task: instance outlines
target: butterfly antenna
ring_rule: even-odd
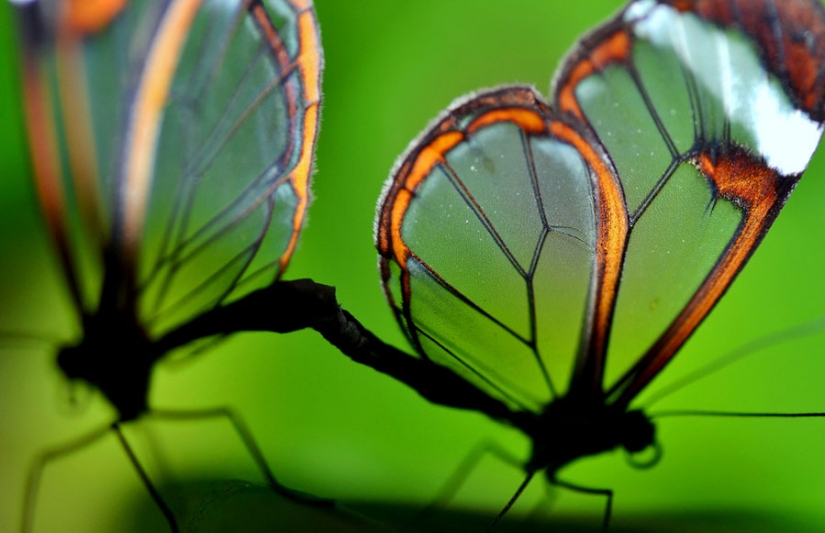
[[[667,410],[649,415],[651,419],[669,417],[722,417],[745,418],[814,418],[825,417],[825,413],[821,412],[795,413],[765,412],[748,412],[726,411],[698,410]]]
[[[107,425],[89,433],[81,438],[66,445],[46,451],[37,457],[30,470],[24,494],[24,499],[22,523],[22,533],[31,533],[34,519],[35,507],[40,482],[43,471],[47,464],[63,456],[69,455],[92,444],[110,431],[111,426]]]
[[[825,331],[825,315],[806,323],[760,337],[737,348],[727,354],[673,382],[669,385],[657,391],[649,396],[645,403],[645,409],[649,409],[654,404],[679,390],[763,349],[811,336]]]
[[[658,440],[654,440],[652,447],[653,453],[651,457],[644,459],[639,458],[640,453],[628,453],[627,458],[627,462],[634,468],[644,470],[651,468],[658,464],[662,458],[663,452],[661,444]]]

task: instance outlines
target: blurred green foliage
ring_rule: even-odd
[[[308,277],[337,287],[340,301],[372,331],[402,348],[407,346],[380,291],[372,233],[375,203],[396,156],[452,99],[479,88],[514,82],[533,84],[546,94],[553,71],[577,37],[621,6],[616,0],[546,1],[316,0],[326,58],[322,120],[309,221],[286,278]],[[179,409],[231,405],[242,413],[280,480],[291,487],[349,502],[419,507],[429,501],[464,456],[483,439],[492,439],[522,457],[530,451],[525,437],[480,415],[432,406],[406,387],[345,359],[311,331],[285,335],[239,334],[191,363],[162,365],[156,370],[151,405]],[[718,525],[717,530],[808,529],[825,524],[825,460],[821,455],[825,421],[671,418],[658,423],[664,455],[660,464],[647,471],[631,469],[620,452],[578,462],[561,473],[578,484],[615,489],[614,524],[618,530],[647,522],[655,530]],[[755,338],[823,315],[825,308],[825,208],[825,152],[820,151],[776,224],[735,285],[651,390]],[[0,326],[4,330],[28,331],[65,339],[75,330],[66,294],[34,202],[22,123],[12,7],[0,3],[0,144]],[[66,386],[55,372],[53,343],[0,342],[0,531],[19,528],[24,480],[34,454],[80,436],[111,419],[112,411],[95,395],[81,395],[81,407],[69,407]],[[709,408],[760,411],[825,411],[825,334],[769,348],[663,401],[657,408]],[[135,518],[130,509],[146,505],[148,497],[113,436],[48,466],[38,500],[39,531],[118,531]],[[147,420],[127,429],[152,474],[170,485],[192,479],[262,480],[229,425],[223,422],[164,423]],[[473,473],[455,502],[456,508],[480,509],[492,518],[519,484],[522,474],[490,458]],[[572,515],[598,528],[603,500],[560,492],[546,519],[566,524]],[[538,479],[514,510],[513,521],[539,500],[544,491]],[[150,510],[139,515],[143,529],[163,528],[162,516]]]

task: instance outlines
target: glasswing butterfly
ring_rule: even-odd
[[[31,471],[23,514],[23,530],[31,529],[38,481],[46,462],[90,443],[113,429],[146,486],[173,528],[177,528],[174,516],[133,455],[119,427],[148,413],[175,418],[181,414],[150,411],[147,398],[154,365],[171,351],[198,340],[229,333],[204,318],[279,280],[295,249],[309,201],[309,181],[319,117],[322,56],[317,23],[311,0],[55,1],[20,2],[18,13],[22,40],[23,96],[36,191],[76,315],[81,335],[60,348],[56,362],[66,378],[97,388],[117,412],[114,423],[73,443],[46,453]],[[231,410],[219,409],[190,413],[189,417],[229,417],[273,489],[292,495],[274,479],[249,433]]]
[[[670,361],[719,300],[755,250],[793,190],[819,142],[825,116],[825,9],[811,0],[637,0],[577,43],[555,77],[550,105],[533,88],[513,86],[475,93],[458,100],[414,141],[393,170],[381,198],[376,221],[376,242],[384,291],[400,325],[421,358],[414,379],[390,371],[437,403],[476,409],[519,429],[532,440],[532,455],[523,466],[528,476],[496,520],[504,515],[535,474],[543,470],[551,483],[607,496],[606,525],[613,493],[561,482],[557,471],[579,458],[621,448],[633,454],[655,446],[655,428],[647,415],[631,404]],[[461,397],[447,378],[425,383],[430,368],[448,369],[485,393],[490,402]]]

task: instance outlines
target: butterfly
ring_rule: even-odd
[[[536,474],[543,471],[552,484],[606,497],[605,525],[609,519],[613,492],[569,483],[556,476],[561,468],[581,458],[621,448],[633,454],[656,447],[655,425],[633,402],[673,358],[726,291],[760,243],[799,180],[821,138],[825,116],[825,76],[821,68],[825,44],[825,12],[819,3],[807,0],[759,1],[635,0],[607,22],[579,40],[556,74],[550,104],[531,87],[513,86],[474,93],[457,100],[413,142],[392,171],[379,202],[375,233],[383,289],[398,321],[421,360],[413,380],[394,368],[391,372],[437,403],[476,409],[517,428],[532,440],[532,453],[522,466],[527,476],[496,520],[503,516]],[[442,372],[446,368],[486,397],[463,398]],[[438,383],[426,383],[427,366],[440,369]]]
[[[117,412],[113,424],[44,455],[31,471],[24,512],[24,531],[32,527],[37,486],[43,467],[51,460],[84,446],[114,429],[146,487],[175,531],[176,518],[135,458],[119,426],[150,413],[175,418],[181,414],[150,410],[147,398],[154,365],[172,351],[228,332],[205,318],[280,279],[294,252],[310,199],[309,182],[319,119],[322,49],[312,0],[207,0],[82,2],[46,0],[19,4],[17,12],[22,40],[23,97],[36,191],[81,333],[58,350],[57,365],[66,379],[87,384],[101,393]],[[291,494],[272,477],[259,450],[236,415],[225,408],[189,414],[192,418],[229,417],[273,489]]]

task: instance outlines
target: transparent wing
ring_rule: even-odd
[[[603,258],[597,247],[605,236],[597,219],[603,197],[596,174],[610,170],[575,129],[552,119],[547,108],[531,89],[512,87],[478,95],[456,105],[417,141],[389,179],[379,209],[376,235],[385,291],[401,324],[420,354],[452,369],[512,406],[535,411],[564,392],[582,338],[591,326],[599,283],[605,277],[598,264]]]
[[[587,123],[597,135],[618,172],[626,200],[630,227],[606,359],[608,384],[612,384],[612,400],[625,404],[666,364],[718,300],[758,245],[799,179],[822,136],[824,78],[822,60],[825,47],[825,20],[821,4],[803,0],[767,2],[721,1],[672,2],[641,0],[631,3],[618,17],[581,40],[565,63],[554,85],[557,108]],[[581,380],[592,381],[592,376],[582,375]]]
[[[320,55],[316,23],[307,1],[301,6],[286,2],[235,4],[217,1],[204,3],[192,23],[172,84],[157,145],[156,180],[147,210],[145,251],[141,265],[144,314],[159,325],[180,321],[205,308],[270,283],[281,275],[294,249],[308,202],[308,182],[318,119]]]
[[[99,273],[87,286],[107,288],[84,301],[84,309],[105,304],[101,299],[125,299],[151,334],[158,334],[214,306],[278,279],[293,252],[309,199],[308,183],[318,122],[321,52],[315,16],[309,0],[236,1],[214,0],[176,0],[166,2],[134,1],[114,9],[109,17],[91,24],[66,2],[40,6],[42,55],[49,85],[55,94],[50,105],[56,126],[50,136],[58,141],[59,168],[64,171],[68,212],[76,212],[82,224],[56,222],[56,227],[80,225],[85,246],[66,245],[71,264],[87,255],[97,268],[82,265],[78,270]],[[107,285],[99,282],[105,269]]]

